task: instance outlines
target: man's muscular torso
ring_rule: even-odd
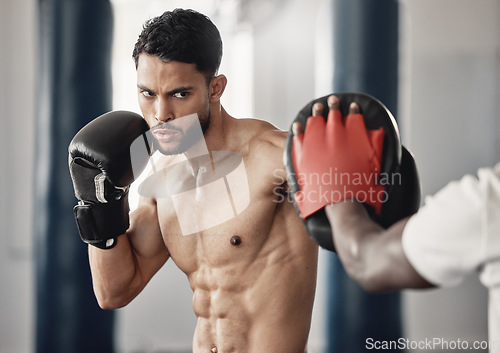
[[[242,156],[248,180],[250,202],[243,212],[220,225],[188,235],[182,234],[177,215],[170,198],[156,198],[156,204],[159,223],[162,235],[170,256],[176,264],[187,276],[194,294],[193,308],[198,320],[193,345],[193,352],[243,352],[304,353],[309,331],[316,281],[317,247],[309,238],[294,209],[284,193],[285,179],[281,158],[285,134],[272,129],[269,124],[251,120],[236,120],[234,124],[242,124],[236,131],[245,131],[228,146]],[[219,200],[213,200],[211,207],[220,209]]]
[[[308,235],[286,194],[286,175],[283,167],[282,156],[286,134],[278,131],[268,123],[255,120],[233,119],[223,111],[225,127],[216,140],[218,145],[212,150],[236,152],[243,158],[250,200],[247,207],[229,220],[208,228],[202,228],[193,234],[183,234],[172,199],[164,194],[160,197],[153,197],[144,189],[136,210],[130,214],[130,228],[118,238],[116,246],[108,251],[89,246],[89,257],[95,294],[100,306],[106,309],[123,307],[138,295],[154,275],[170,257],[187,276],[193,292],[193,308],[198,320],[193,342],[193,353],[225,353],[234,352],[257,353],[304,353],[310,326],[316,280],[318,248]],[[161,155],[157,165],[157,173],[167,172],[167,181],[184,188],[184,181],[193,182],[188,174],[172,175],[163,161],[171,157]],[[215,197],[206,211],[218,210],[221,200]],[[180,207],[187,213],[193,208],[192,203],[188,200]],[[165,185],[152,183],[154,189]],[[193,173],[197,179],[200,174]]]

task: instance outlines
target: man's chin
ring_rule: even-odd
[[[186,151],[183,149],[181,144],[177,143],[162,143],[157,140],[155,140],[154,147],[154,149],[159,151],[161,153],[168,156],[173,155],[177,155],[182,153]]]

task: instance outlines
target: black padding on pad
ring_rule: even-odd
[[[376,218],[379,224],[385,228],[387,228],[403,218],[407,217],[417,212],[421,203],[421,187],[416,164],[412,154],[407,150],[405,146],[402,146],[402,158],[401,165],[393,175],[395,176],[390,192],[388,201],[383,204],[380,214]]]

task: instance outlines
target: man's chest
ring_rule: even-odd
[[[165,243],[173,259],[182,270],[188,271],[202,260],[221,265],[254,256],[261,249],[268,238],[271,229],[276,220],[277,211],[283,202],[282,189],[283,180],[273,178],[273,174],[269,167],[265,167],[254,158],[242,158],[237,154],[229,152],[223,152],[219,154],[213,153],[210,162],[198,167],[193,175],[190,168],[196,161],[191,160],[189,165],[183,162],[164,167],[149,180],[149,186],[154,192],[157,202],[158,219]]]
[[[158,218],[165,243],[173,260],[181,270],[187,273],[195,271],[202,263],[215,268],[248,261],[253,261],[266,246],[276,219],[276,210],[278,206],[273,200],[254,197],[247,201],[247,205],[241,209],[236,208],[232,203],[230,196],[220,190],[216,192],[210,191],[214,197],[208,202],[200,195],[192,195],[192,197],[181,200],[165,199],[157,201]]]

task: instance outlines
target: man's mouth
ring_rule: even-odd
[[[169,143],[179,135],[179,132],[175,130],[163,128],[157,128],[153,130],[153,133],[156,139],[161,143]]]

